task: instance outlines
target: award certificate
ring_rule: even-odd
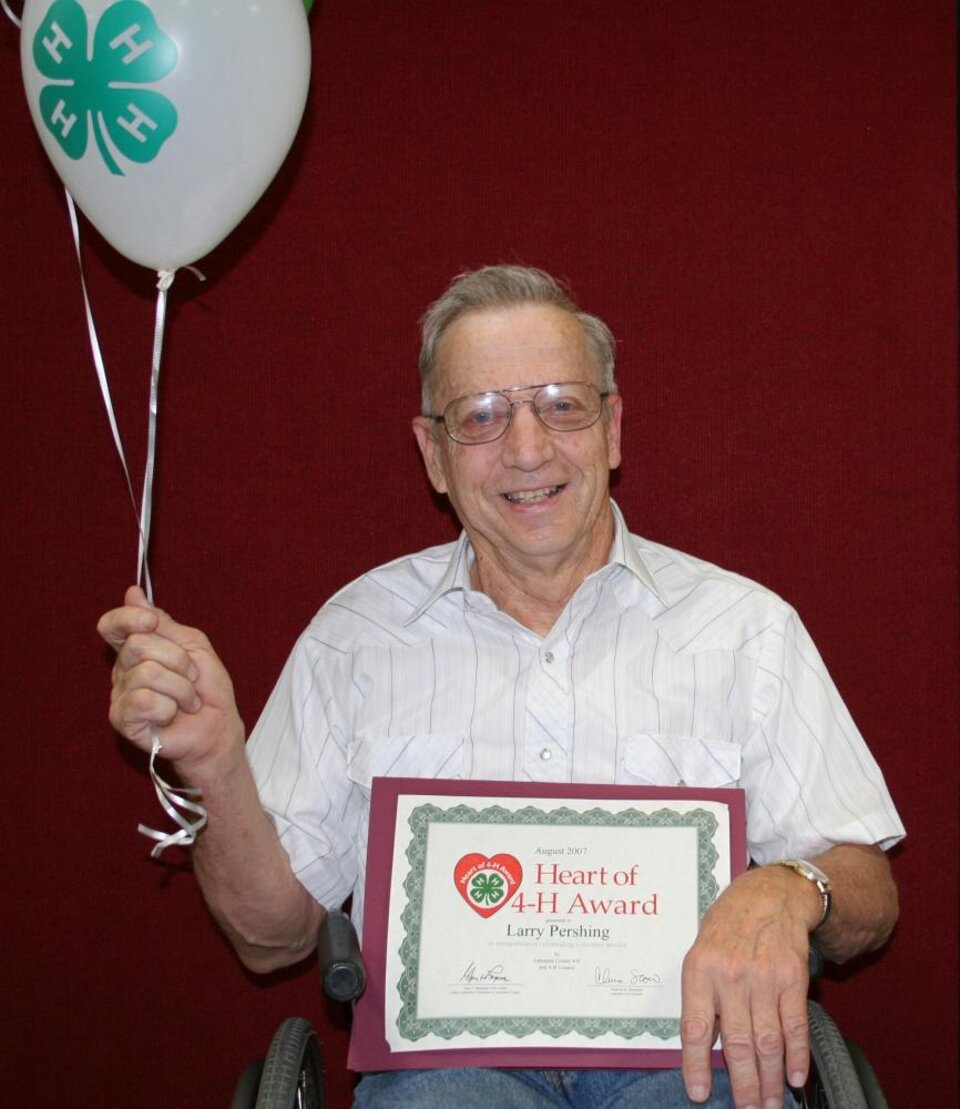
[[[746,864],[743,791],[381,778],[373,782],[363,949],[369,984],[356,1009],[348,1065],[357,1070],[444,1066],[642,1067],[679,1065],[682,961],[710,904]]]

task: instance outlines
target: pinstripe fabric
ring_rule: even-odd
[[[615,505],[616,534],[609,564],[583,582],[548,636],[540,639],[469,587],[471,549],[465,538],[376,568],[339,592],[322,608],[298,642],[247,747],[261,795],[301,881],[322,904],[338,905],[354,891],[354,915],[361,919],[371,778],[379,775],[716,787],[740,785],[746,790],[749,851],[756,862],[818,853],[839,842],[893,844],[904,832],[880,773],[795,612],[778,597],[740,576],[629,534]]]

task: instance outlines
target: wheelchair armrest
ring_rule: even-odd
[[[363,992],[365,985],[365,971],[355,928],[347,915],[341,912],[328,911],[319,929],[317,945],[319,970],[324,991],[332,999],[341,1002],[355,1001]]]

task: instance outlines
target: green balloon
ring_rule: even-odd
[[[304,6],[308,14],[311,9],[313,4],[313,0],[304,0]]]

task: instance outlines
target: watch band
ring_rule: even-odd
[[[829,877],[820,869],[808,861],[801,859],[784,859],[777,861],[774,865],[787,867],[811,882],[816,886],[821,898],[821,917],[814,930],[822,926],[827,920],[830,914],[832,906],[832,891]]]

